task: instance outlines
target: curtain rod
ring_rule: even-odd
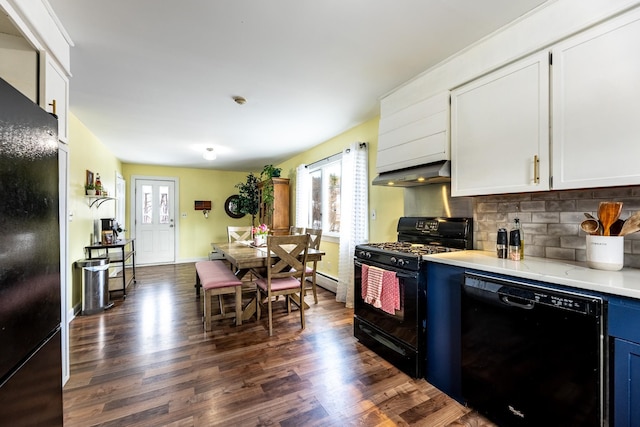
[[[329,156],[324,158],[307,165],[304,167],[308,168],[317,166],[323,163],[327,163],[332,162],[336,160],[342,156],[342,152]],[[359,148],[364,148],[368,145],[367,144],[366,142],[363,142],[359,143]],[[346,151],[349,152],[350,148],[347,148]]]

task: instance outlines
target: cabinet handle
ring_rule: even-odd
[[[51,103],[47,104],[51,106],[52,106],[52,112],[55,116],[57,114],[56,109],[56,101],[54,98]]]
[[[540,180],[539,171],[539,159],[538,155],[534,155],[534,182],[535,184],[539,184]]]

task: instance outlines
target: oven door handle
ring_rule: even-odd
[[[405,274],[392,270],[387,270],[389,271],[393,271],[396,273],[396,277],[399,279],[407,279],[411,280],[412,279],[416,279],[418,275],[417,273],[409,274]],[[354,265],[359,268],[361,268],[363,264],[361,261],[356,260],[355,262],[354,260]]]

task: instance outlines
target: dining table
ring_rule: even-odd
[[[241,279],[253,269],[259,270],[267,267],[267,246],[255,246],[253,241],[236,241],[234,242],[211,243],[214,250],[221,254],[223,259],[227,260],[234,268],[236,277]],[[243,322],[249,319],[256,313],[257,305],[257,300],[255,296],[250,302],[243,307],[243,311],[242,318]],[[321,250],[308,248],[307,262],[320,261],[325,252]],[[305,302],[305,308],[309,307]]]

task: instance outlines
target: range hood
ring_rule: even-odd
[[[419,166],[381,173],[372,181],[372,185],[377,185],[401,187],[410,187],[430,184],[451,182],[451,162],[447,160]]]

